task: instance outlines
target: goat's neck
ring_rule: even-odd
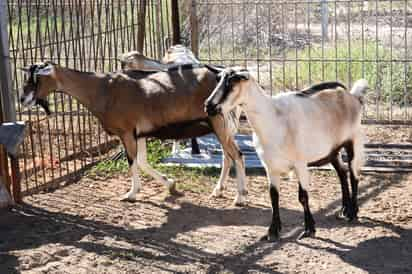
[[[247,97],[243,105],[243,109],[251,126],[255,132],[258,137],[264,135],[262,132],[268,129],[267,124],[271,119],[272,108],[271,107],[271,98],[265,94],[263,89],[254,81],[250,81],[250,83],[247,89]]]
[[[105,78],[94,73],[82,72],[66,68],[55,68],[55,76],[57,83],[57,89],[62,92],[68,94],[76,99],[90,111],[95,115],[101,118],[105,109],[106,105],[106,97],[103,92],[104,87],[107,80]]]

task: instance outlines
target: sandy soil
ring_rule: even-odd
[[[213,199],[208,198],[214,184],[207,177],[199,179],[197,191],[184,190],[178,198],[167,195],[163,186],[156,182],[146,181],[136,203],[119,202],[117,197],[126,191],[130,180],[125,174],[101,181],[84,178],[79,182],[49,193],[38,194],[25,199],[25,204],[7,212],[0,213],[0,273],[231,273],[412,273],[412,174],[365,174],[360,185],[360,212],[358,221],[351,223],[335,219],[335,214],[341,203],[339,185],[333,172],[316,172],[313,176],[310,202],[317,227],[316,238],[296,240],[297,235],[302,231],[303,213],[297,198],[297,184],[294,179],[284,180],[281,186],[281,216],[283,224],[282,239],[277,243],[259,242],[258,238],[264,234],[270,221],[271,212],[266,180],[263,176],[249,176],[249,205],[241,209],[232,205],[235,187],[232,179],[223,198]],[[181,190],[186,182],[179,182]]]

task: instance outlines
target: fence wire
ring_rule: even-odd
[[[182,42],[189,46],[192,31],[197,31],[200,61],[217,64],[246,66],[270,94],[290,90],[295,90],[319,81],[339,80],[350,86],[358,78],[367,78],[372,89],[368,94],[363,118],[365,123],[392,124],[411,124],[412,53],[408,48],[411,38],[409,27],[412,22],[412,0],[374,0],[370,1],[352,0],[291,1],[205,0],[181,1]],[[170,1],[166,0],[8,0],[9,24],[9,39],[13,78],[13,90],[16,95],[21,91],[24,74],[18,69],[36,62],[50,60],[65,66],[81,70],[106,72],[118,70],[119,65],[116,59],[121,53],[138,49],[139,11],[143,2],[147,3],[145,21],[144,54],[159,59],[164,53],[164,39],[171,36]],[[117,141],[106,135],[95,118],[75,100],[63,94],[53,94],[49,98],[54,115],[48,119],[40,109],[27,110],[16,105],[18,119],[28,121],[28,135],[24,142],[20,162],[23,177],[22,190],[26,195],[66,180],[102,157],[105,152],[116,145]],[[190,16],[194,6],[198,29],[191,31]]]
[[[145,32],[145,54],[156,58],[163,55],[164,49],[163,39],[170,36],[170,12],[169,1],[165,0],[140,1],[136,0],[90,0],[86,1],[74,0],[15,0],[8,1],[10,53],[13,77],[13,92],[18,96],[22,89],[24,74],[18,69],[28,65],[42,61],[50,60],[61,65],[85,71],[111,72],[119,69],[119,64],[116,60],[121,53],[138,49],[138,38],[139,12],[142,3],[146,3]],[[105,152],[117,145],[118,141],[105,134],[97,120],[74,99],[66,95],[56,93],[49,96],[53,116],[47,118],[42,110],[36,108],[29,110],[17,105],[17,118],[28,122],[28,135],[24,142],[20,160],[20,167],[22,175],[22,194],[32,193],[70,179],[81,171],[100,159]]]
[[[295,90],[319,81],[332,80],[339,80],[350,86],[356,79],[365,78],[369,81],[371,89],[368,95],[363,117],[365,123],[390,124],[411,124],[412,80],[412,55],[409,46],[412,34],[409,27],[412,23],[412,1],[402,0],[384,0],[362,1],[358,0],[284,1],[235,1],[196,0],[196,12],[199,23],[200,57],[202,61],[220,64],[245,66],[254,73],[261,84],[272,94],[282,91]]]

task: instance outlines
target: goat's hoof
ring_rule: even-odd
[[[339,220],[343,220],[349,222],[350,222],[357,219],[357,212],[353,210],[351,210],[347,208],[343,208],[336,214],[336,218]]]
[[[177,190],[176,187],[176,183],[173,182],[169,185],[168,189],[169,193],[174,196],[182,196],[182,193]]]
[[[222,197],[223,195],[223,190],[226,188],[222,186],[218,187],[220,186],[216,186],[213,190],[212,195],[211,193],[210,198],[217,197]]]
[[[265,235],[260,238],[260,241],[267,242],[276,242],[280,241],[280,237],[278,232],[278,234],[271,234],[269,233]]]
[[[245,196],[243,195],[239,195],[235,198],[234,203],[235,206],[243,207],[247,205],[247,201]]]
[[[305,231],[304,231],[298,236],[298,240],[300,240],[304,238],[313,237],[315,236],[315,232],[317,232],[313,229],[305,229]]]
[[[132,196],[128,195],[130,194],[126,194],[122,196],[119,199],[119,201],[124,202],[136,202],[136,197]]]

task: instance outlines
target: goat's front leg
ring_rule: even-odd
[[[268,233],[261,238],[261,240],[274,241],[278,241],[280,238],[281,224],[279,210],[279,187],[280,177],[279,173],[268,170],[267,169],[267,173],[269,182],[269,190],[272,208],[272,219],[271,224],[268,230]]]
[[[305,230],[299,235],[298,239],[301,239],[305,237],[313,237],[316,231],[315,228],[315,223],[309,207],[309,198],[307,190],[308,190],[310,182],[310,174],[307,168],[307,163],[300,163],[295,166],[296,170],[299,180],[299,196],[298,194],[299,201],[302,205],[304,210],[304,218]]]
[[[163,175],[151,167],[147,161],[146,139],[144,138],[138,138],[137,141],[137,164],[140,169],[152,177],[156,180],[161,182],[168,187],[168,191],[169,190],[171,194],[176,194],[177,192],[175,188],[175,182],[169,179],[168,179]]]

